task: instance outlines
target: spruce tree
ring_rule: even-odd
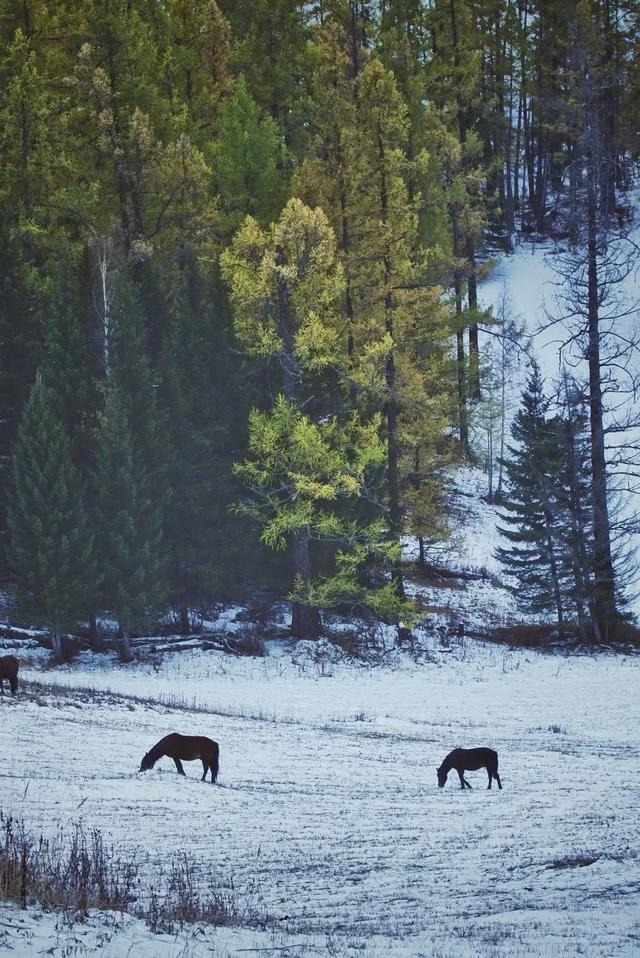
[[[160,610],[166,597],[166,570],[164,558],[161,512],[155,500],[153,486],[142,455],[133,438],[125,399],[117,386],[110,386],[98,438],[94,483],[96,548],[103,579],[101,592],[104,606],[114,611],[120,629],[121,657],[126,663],[132,659],[130,640],[131,630],[142,626],[151,614]]]
[[[248,90],[245,78],[241,75],[235,83],[231,97],[220,108],[218,134],[213,150],[214,178],[223,215],[223,229],[228,236],[235,231],[247,214],[252,215],[264,226],[277,217],[284,202],[283,149],[277,125],[274,119],[260,109]]]
[[[16,440],[12,464],[12,480],[8,508],[8,523],[10,534],[9,558],[12,577],[21,603],[29,613],[40,615],[49,629],[52,649],[57,659],[62,657],[62,635],[89,606],[92,590],[97,586],[93,536],[88,526],[83,499],[83,487],[73,460],[71,444],[62,421],[59,402],[53,391],[39,374],[31,391]]]
[[[536,613],[553,611],[560,627],[566,618],[566,604],[562,585],[561,510],[558,503],[558,477],[561,467],[559,456],[557,422],[548,417],[549,401],[544,394],[542,377],[535,363],[522,398],[522,404],[514,419],[511,429],[512,437],[518,445],[507,445],[509,457],[504,464],[507,483],[502,520],[506,524],[498,529],[510,545],[497,549],[498,558],[519,583],[514,589],[524,608]]]
[[[232,462],[242,452],[247,418],[254,389],[245,380],[240,388],[238,350],[226,348],[230,337],[219,290],[202,276],[198,263],[191,256],[181,272],[181,287],[172,308],[161,364],[160,400],[164,414],[170,450],[168,475],[170,490],[165,522],[165,538],[169,564],[170,601],[180,620],[181,631],[189,630],[189,611],[203,606],[221,586],[230,582],[237,586],[244,578],[238,567],[239,560],[243,572],[252,566],[247,555],[256,550],[253,538],[249,543],[240,532],[237,519],[228,512],[240,484],[232,475]]]

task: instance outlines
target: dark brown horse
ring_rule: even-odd
[[[437,771],[439,787],[443,787],[447,780],[448,771],[455,769],[458,773],[462,789],[472,787],[464,777],[463,772],[469,770],[477,770],[482,767],[486,768],[489,778],[488,789],[491,789],[493,777],[496,781],[500,790],[502,788],[498,770],[498,753],[490,748],[480,748],[468,749],[456,748],[448,754]]]
[[[8,679],[12,694],[15,694],[18,687],[18,680],[19,662],[18,658],[12,655],[8,655],[0,657],[0,692],[4,693],[4,686],[3,679]]]
[[[206,777],[207,771],[211,771],[211,782],[215,784],[219,769],[219,745],[214,741],[204,736],[187,736],[176,733],[171,733],[160,740],[144,755],[140,767],[140,771],[150,770],[161,757],[166,756],[174,760],[179,775],[185,775],[181,760],[186,761],[201,760],[203,765],[202,782]]]

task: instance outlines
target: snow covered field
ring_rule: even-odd
[[[563,658],[483,646],[467,640],[429,665],[416,666],[398,657],[390,667],[368,669],[347,663],[319,666],[300,649],[294,654],[277,646],[267,659],[234,659],[214,652],[167,655],[162,663],[123,667],[90,656],[57,671],[41,671],[36,657],[23,677],[65,687],[54,692],[31,684],[19,697],[0,700],[0,807],[47,834],[78,821],[98,829],[121,850],[141,850],[148,879],[173,855],[187,853],[203,883],[212,880],[254,915],[267,916],[267,929],[218,929],[177,937],[153,935],[131,918],[114,923],[97,918],[73,929],[56,919],[7,907],[0,910],[0,951],[14,946],[13,954],[120,955],[278,954],[404,956],[636,956],[640,954],[640,766],[638,762],[640,659],[609,656]],[[213,736],[221,745],[220,788],[199,782],[200,763],[188,765],[185,781],[165,759],[149,774],[136,773],[143,752],[171,730]],[[444,790],[437,789],[435,767],[452,747],[483,744],[497,748],[504,789],[487,792],[485,772],[470,773],[473,791],[462,792],[452,776]]]

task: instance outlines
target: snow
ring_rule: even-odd
[[[640,784],[637,750],[639,659],[604,655],[568,658],[511,651],[466,640],[422,667],[398,655],[392,666],[372,669],[337,660],[327,669],[303,656],[297,666],[281,644],[266,659],[236,659],[217,653],[176,652],[154,666],[140,662],[125,670],[107,657],[84,655],[74,665],[43,673],[35,660],[23,677],[62,687],[28,686],[17,697],[0,699],[0,754],[7,757],[0,772],[0,807],[48,834],[77,822],[99,829],[120,851],[141,850],[149,883],[173,854],[187,853],[201,878],[232,894],[252,912],[268,916],[267,931],[248,927],[183,933],[183,937],[154,936],[137,922],[93,915],[81,928],[66,928],[50,916],[5,909],[0,915],[0,935],[15,934],[7,925],[24,918],[33,937],[33,953],[62,954],[71,940],[78,955],[93,953],[99,935],[106,935],[103,954],[161,955],[240,954],[249,949],[287,948],[298,954],[396,956],[630,956],[638,954],[640,880],[638,807]],[[188,763],[184,780],[165,759],[149,774],[136,773],[143,752],[171,730],[213,736],[221,746],[220,788],[199,781],[200,768]],[[443,790],[437,789],[435,766],[455,746],[490,745],[499,751],[503,791],[486,791],[484,771],[470,774],[473,791],[463,793],[452,778]],[[580,858],[596,859],[581,868]]]
[[[560,378],[561,364],[560,346],[563,340],[570,340],[572,331],[561,323],[549,326],[548,317],[555,314],[555,300],[559,278],[553,268],[554,249],[551,244],[522,243],[513,254],[500,259],[491,274],[479,285],[478,296],[480,308],[492,308],[494,315],[499,315],[500,304],[505,295],[510,304],[512,315],[524,321],[532,355],[537,359],[548,389]],[[604,340],[611,328],[622,329],[626,335],[637,342],[640,335],[640,266],[636,264],[623,281],[615,295],[621,297],[623,318],[616,322],[603,316],[601,327]],[[635,397],[629,392],[614,392],[609,387],[606,399],[609,408],[614,409],[617,422],[624,421],[626,410],[635,413]],[[527,361],[522,357],[513,377],[508,420],[515,414],[529,371]],[[635,489],[635,493],[624,496],[617,519],[623,516],[633,519],[637,516],[640,473],[632,481],[626,476],[621,486]],[[572,374],[587,378],[586,360],[579,343],[575,342],[564,354]],[[637,449],[640,442],[640,428],[626,434],[627,441]],[[640,595],[631,594],[630,610],[640,616]],[[640,359],[637,348],[629,363],[637,376],[640,371]],[[481,332],[481,351],[491,345],[492,337],[486,332]],[[632,552],[640,550],[640,532],[631,539]],[[640,228],[636,228],[631,237],[637,246],[640,241]],[[489,523],[483,538],[491,537]],[[612,416],[605,415],[605,425],[612,422]],[[610,495],[616,482],[609,479]],[[636,197],[635,208],[640,210],[640,200]],[[609,495],[613,503],[617,496]]]

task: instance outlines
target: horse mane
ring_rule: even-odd
[[[165,753],[165,739],[163,738],[158,742],[146,753],[145,758],[152,762],[154,765]]]

